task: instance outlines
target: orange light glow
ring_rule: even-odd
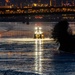
[[[4,0],[8,3],[10,1],[8,0]]]
[[[40,16],[35,16],[35,19],[42,19],[44,17]]]
[[[35,3],[32,5],[35,7],[38,5]]]

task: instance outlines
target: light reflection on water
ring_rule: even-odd
[[[48,40],[44,41],[40,39],[35,39],[37,40],[30,42],[32,41],[28,42],[30,41],[23,42],[19,42],[7,43],[8,44],[4,43],[0,44],[0,70],[10,70],[8,69],[12,70],[19,71],[27,72],[31,72],[38,73],[44,75],[74,75],[75,69],[75,54],[59,53],[57,49],[57,47],[58,45],[54,42],[50,40]]]
[[[19,71],[27,72],[31,72],[38,73],[44,75],[74,75],[75,71],[75,54],[59,53],[57,49],[57,47],[58,45],[54,42],[50,40],[48,40],[44,41],[40,39],[35,39],[37,40],[30,42],[32,41],[28,42],[30,41],[23,42],[19,42],[7,43],[8,44],[4,43],[0,44],[0,70],[10,70],[8,69],[12,70]]]
[[[41,73],[42,73],[42,62],[41,61],[43,56],[42,53],[42,45],[41,47],[42,41],[37,39],[35,41],[35,71]]]
[[[44,59],[45,55],[45,52],[43,51],[49,52],[50,48],[49,50],[50,46],[50,43],[49,45],[50,41],[48,40],[49,41],[44,41],[40,39],[37,39],[33,42],[34,41],[30,42],[32,41],[28,42],[30,41],[26,42],[28,41],[21,43],[23,42],[19,43],[17,41],[15,45],[14,41],[13,43],[4,44],[6,43],[0,45],[0,63],[1,67],[0,65],[0,70],[8,70],[8,69],[20,71],[27,72],[25,71],[32,72],[33,72],[41,74],[43,73],[44,68],[43,68],[45,64],[43,66],[43,60],[45,60],[49,59],[47,58]],[[12,49],[10,49],[11,46]],[[49,55],[48,52],[47,55]],[[45,47],[44,45],[45,43]]]

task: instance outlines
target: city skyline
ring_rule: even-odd
[[[16,4],[25,3],[29,4],[32,3],[44,3],[50,5],[50,0],[0,0],[0,5],[5,5],[5,3],[9,3],[13,4],[18,3]],[[66,4],[71,4],[71,6],[74,2],[75,4],[75,0],[61,0],[61,1],[59,0],[52,0],[52,4],[61,5],[62,2],[65,4],[68,3]]]

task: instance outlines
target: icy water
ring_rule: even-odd
[[[2,43],[0,46],[0,70],[2,71],[7,70],[11,70],[19,72],[23,72],[36,73],[42,75],[74,75],[75,73],[75,54],[63,53],[59,53],[58,49],[57,51],[58,46],[54,41],[48,40],[44,41],[40,39],[36,39],[35,41],[31,41],[17,42]],[[4,74],[7,75],[17,75],[15,74]],[[25,75],[35,75],[33,74],[22,74]],[[22,75],[21,73],[20,75]]]
[[[60,53],[58,50],[59,45],[54,42],[55,41],[49,40],[45,40],[37,39],[33,41],[29,40],[28,41],[23,39],[25,41],[8,41],[0,39],[0,75],[34,75],[38,74],[41,75],[75,75],[75,54],[65,53]],[[0,30],[6,33],[1,34],[4,36],[8,31],[8,33],[12,30],[19,30],[34,31],[33,28],[34,27],[36,23],[35,22],[34,26],[32,22],[28,27],[28,25],[22,26],[25,24],[19,23],[12,23],[8,22],[10,23],[0,23]],[[43,29],[43,31],[46,31],[47,32],[51,30],[55,23],[40,23]],[[75,26],[74,28],[75,23],[70,23],[71,28],[73,29],[73,33],[75,34]],[[46,37],[49,37],[49,35],[47,34],[48,36]],[[13,29],[10,28],[12,27]],[[27,35],[26,37],[28,37]],[[31,36],[32,38],[32,35]]]
[[[56,50],[56,46],[54,46],[55,44],[51,41],[48,40],[44,41],[40,39],[36,39],[35,41],[29,41],[10,43],[12,42],[7,43],[3,42],[0,46],[0,70],[12,70],[25,72],[29,72],[41,74],[44,74],[49,75],[46,73],[50,73],[50,71],[54,68],[54,65],[52,64],[53,58],[53,56],[56,51],[57,54]],[[51,68],[52,66],[53,68]]]

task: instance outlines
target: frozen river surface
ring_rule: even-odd
[[[59,53],[58,49],[57,51],[58,46],[59,45],[55,44],[56,43],[50,40],[40,40],[37,39],[33,41],[21,41],[23,42],[19,41],[20,42],[16,41],[15,42],[11,41],[3,42],[0,44],[0,75],[38,75],[36,74],[43,75],[74,75],[75,73],[75,54],[65,53]]]

